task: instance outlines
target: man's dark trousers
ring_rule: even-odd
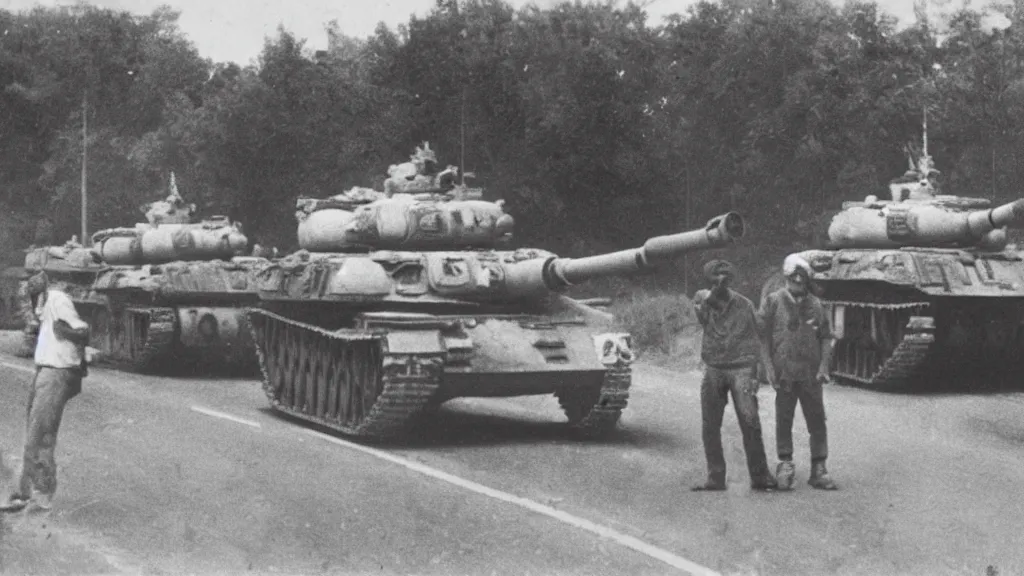
[[[811,456],[812,462],[826,459],[828,455],[827,433],[822,384],[816,381],[797,382],[791,381],[781,381],[776,392],[777,453],[780,460],[791,460],[793,453],[792,431],[796,406],[799,401],[809,431]]]
[[[726,463],[722,449],[721,430],[729,393],[731,393],[742,435],[751,481],[757,481],[770,475],[765,454],[760,421],[757,395],[758,385],[755,366],[736,368],[720,368],[706,366],[701,389],[701,399],[703,422],[703,439],[710,481],[724,485],[726,476]]]

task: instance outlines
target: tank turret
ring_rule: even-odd
[[[371,189],[354,188],[348,192],[326,199],[301,198],[297,200],[298,237],[300,249],[316,252],[346,252],[379,249],[429,250],[497,247],[511,240],[514,226],[513,218],[504,212],[502,200],[494,202],[482,200],[482,191],[458,187],[447,193],[395,194],[389,196]]]
[[[93,249],[106,263],[113,265],[132,265],[155,264],[177,261],[228,260],[234,256],[243,255],[249,242],[236,223],[232,223],[224,216],[215,216],[198,223],[141,223],[132,228],[117,228],[98,231],[92,235]]]
[[[257,283],[262,298],[266,300],[342,301],[413,301],[421,303],[500,302],[543,297],[550,293],[559,293],[571,286],[602,277],[631,275],[644,272],[685,253],[723,247],[743,236],[745,224],[739,213],[728,213],[712,219],[703,227],[695,230],[651,238],[642,247],[581,258],[561,258],[545,250],[525,249],[510,251],[375,251],[368,254],[336,254],[301,251],[268,265],[260,271]]]
[[[1003,249],[1007,244],[1006,226],[1016,227],[1024,224],[1024,198],[994,208],[974,209],[988,204],[987,200],[939,196],[929,200],[879,201],[870,198],[862,203],[847,203],[842,211],[834,215],[828,230],[830,248],[890,248],[907,246],[930,247],[977,247],[997,251]]]

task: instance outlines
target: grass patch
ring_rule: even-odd
[[[614,315],[618,328],[632,335],[635,350],[647,360],[657,364],[695,367],[699,361],[699,328],[690,298],[683,294],[641,290],[619,297],[608,310]]]

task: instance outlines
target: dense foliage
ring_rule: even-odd
[[[89,230],[138,222],[140,205],[163,195],[172,169],[183,194],[208,214],[225,214],[243,222],[249,235],[284,249],[294,248],[293,202],[298,195],[326,196],[356,185],[379,185],[389,164],[403,161],[420,141],[429,140],[443,163],[462,164],[492,196],[504,198],[517,220],[518,240],[573,254],[636,244],[646,236],[695,226],[723,210],[738,209],[751,221],[751,239],[735,258],[768,263],[798,245],[813,243],[824,212],[874,192],[906,168],[904,145],[919,141],[922,109],[928,106],[930,149],[950,186],[959,193],[1005,199],[1021,195],[1024,161],[1018,154],[1024,131],[1024,23],[1020,5],[998,6],[1006,25],[992,29],[983,12],[963,8],[936,22],[922,16],[902,29],[874,3],[856,0],[839,7],[827,0],[727,0],[700,4],[664,22],[649,22],[637,4],[568,2],[551,9],[513,8],[500,0],[439,0],[432,13],[393,30],[383,26],[369,39],[347,38],[328,22],[329,50],[315,55],[285,29],[268,41],[256,64],[244,67],[206,61],[177,27],[177,13],[165,8],[143,17],[84,5],[0,14],[0,197],[4,213],[22,216],[21,229],[9,217],[2,240],[10,250],[43,238],[58,243],[78,232],[82,110],[88,110]]]

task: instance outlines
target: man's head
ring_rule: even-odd
[[[803,258],[795,254],[790,254],[785,260],[783,264],[783,274],[786,278],[787,290],[795,296],[802,296],[808,294],[811,288],[811,268],[808,262]]]
[[[705,264],[703,269],[704,275],[713,293],[721,296],[728,288],[735,275],[735,268],[729,261],[715,259]]]

